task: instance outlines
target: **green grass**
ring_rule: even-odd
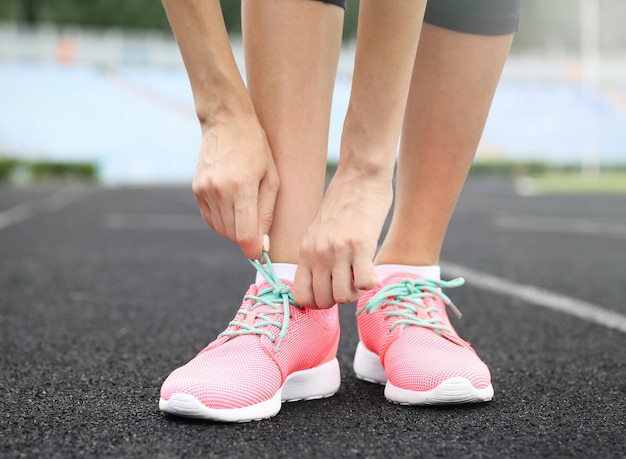
[[[70,180],[77,181],[93,182],[97,181],[98,175],[98,170],[95,164],[87,162],[69,162],[47,161],[33,161],[23,160],[5,157],[0,157],[0,183],[5,182],[11,182],[16,174],[26,174],[27,178],[32,182],[43,181],[66,181]]]
[[[518,182],[519,188],[522,192],[532,194],[626,194],[626,165],[622,164],[605,166],[596,174],[582,174],[579,164],[554,165],[540,162],[489,161],[491,162],[475,162],[472,166],[470,176],[492,176],[520,179]]]
[[[585,174],[570,172],[552,172],[531,176],[533,191],[540,194],[553,194],[557,193],[562,194],[570,193],[591,194],[626,194],[626,171],[604,171],[594,175]]]
[[[509,178],[525,178],[524,185],[528,192],[536,194],[573,193],[590,194],[594,193],[617,194],[626,194],[626,165],[619,165],[604,168],[598,175],[581,174],[579,165],[568,165],[556,166],[538,162],[523,162],[500,161],[496,162],[474,162],[469,175],[476,176],[493,176]],[[98,178],[98,168],[94,163],[83,162],[29,161],[0,156],[0,182],[11,182],[15,174],[26,174],[30,182],[45,181],[75,181],[96,182]],[[328,163],[327,172],[331,175],[336,169],[337,163]]]
[[[520,192],[531,194],[561,194],[565,193],[594,194],[626,194],[626,164],[606,166],[596,175],[581,173],[579,164],[552,165],[547,163],[535,161],[522,162],[512,161],[478,161],[473,163],[469,175],[475,177],[499,177],[507,179],[521,179],[518,183]],[[337,167],[337,163],[328,163],[327,172],[332,175]]]
[[[515,177],[542,174],[550,170],[551,166],[546,163],[535,161],[529,161],[525,162],[517,161],[477,161],[472,164],[470,172],[471,176],[486,176]]]
[[[545,173],[552,167],[546,163],[535,161],[522,162],[516,161],[487,161],[483,162],[473,162],[469,175],[476,176],[487,176],[510,177],[515,177]],[[330,160],[327,164],[327,172],[330,176],[337,170],[338,163]]]
[[[16,159],[4,158],[0,157],[0,182],[4,182],[9,180],[15,168],[19,165],[19,161],[15,160]]]

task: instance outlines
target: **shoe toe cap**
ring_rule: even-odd
[[[175,370],[166,378],[161,388],[161,399],[168,400],[173,394],[184,394],[193,396],[207,407],[217,409],[232,409],[247,406],[265,401],[273,397],[282,385],[282,377],[280,371],[272,359],[260,350],[254,351],[246,350],[238,353],[218,351],[223,346],[212,351],[201,353],[185,365]]]
[[[390,346],[385,356],[384,366],[388,378],[395,386],[416,391],[428,391],[453,378],[465,378],[477,389],[483,389],[491,385],[491,377],[488,367],[469,346],[461,346],[436,335],[427,340],[421,339],[399,339]]]

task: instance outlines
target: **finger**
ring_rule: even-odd
[[[224,223],[221,214],[217,205],[213,205],[208,201],[206,201],[207,206],[210,214],[210,218],[213,223],[213,227],[218,234],[223,237],[228,237],[226,232]]]
[[[235,216],[235,235],[236,241],[240,246],[245,255],[250,259],[260,259],[262,255],[262,237],[258,232],[257,207],[257,196],[255,195],[236,205],[234,210]]]
[[[220,208],[220,213],[224,227],[226,235],[230,241],[237,243],[236,231],[236,227],[235,210],[234,205],[230,203],[224,203]]]
[[[361,290],[365,290],[373,288],[377,285],[377,278],[372,259],[365,254],[355,254],[355,258],[352,267],[355,288]]]
[[[197,202],[200,213],[210,228],[215,229],[214,226],[209,209],[205,201],[203,200],[197,200]]]
[[[295,302],[301,306],[317,309],[315,302],[311,285],[311,281],[312,279],[310,270],[305,265],[298,265],[294,279],[294,285],[292,291]]]
[[[268,234],[273,220],[273,216],[278,188],[278,179],[269,173],[268,176],[261,181],[258,192],[258,211],[257,215],[258,221],[258,231],[260,235],[264,235]]]
[[[211,213],[211,218],[215,226],[215,230],[223,237],[227,237],[232,241],[234,241],[234,220],[232,206],[232,201],[228,200],[223,196],[221,196],[218,188],[211,188],[205,198],[205,201]],[[233,227],[229,229],[229,225],[233,225]]]
[[[268,252],[270,251],[270,242],[269,235],[267,234],[263,234],[263,251]]]
[[[320,260],[316,264],[312,272],[312,286],[315,303],[316,306],[321,309],[326,309],[332,307],[335,303],[333,296],[332,281],[332,272],[330,268],[332,265],[332,260]]]
[[[354,301],[358,298],[359,294],[354,284],[352,269],[350,265],[342,263],[335,266],[332,273],[332,294],[335,302],[339,304],[345,304]]]

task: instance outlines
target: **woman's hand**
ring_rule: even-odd
[[[201,212],[208,224],[220,234],[239,244],[247,258],[261,258],[263,235],[269,233],[279,181],[265,133],[258,120],[252,102],[236,64],[218,0],[163,0],[164,5],[188,73],[197,114],[202,130],[202,142],[193,185],[193,190]]]
[[[406,104],[426,1],[395,0],[391,2],[361,2],[354,69],[349,107],[344,124],[339,168],[328,189],[320,209],[302,242],[294,286],[294,298],[302,305],[314,308],[327,308],[336,303],[346,303],[357,299],[362,290],[375,286],[376,278],[373,262],[378,240],[392,201],[392,177],[396,150]]]
[[[294,283],[294,298],[297,303],[312,308],[328,308],[337,303],[346,303],[357,300],[363,290],[374,287],[377,281],[373,263],[379,237],[393,198],[392,184],[389,179],[352,170],[344,171],[338,170],[328,188],[321,207],[301,244],[299,261]]]
[[[192,187],[202,215],[211,228],[239,245],[246,256],[251,259],[257,259],[261,257],[263,245],[263,236],[268,233],[272,222],[273,211],[279,184],[278,175],[264,131],[254,115],[237,117],[229,122],[215,124],[208,128],[203,129],[201,148]]]

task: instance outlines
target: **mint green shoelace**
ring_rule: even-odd
[[[435,317],[427,319],[418,318],[418,308],[425,308],[427,313],[434,312],[436,308],[427,306],[423,300],[428,297],[434,298],[439,297],[445,304],[451,308],[457,317],[461,318],[461,313],[447,296],[442,292],[442,288],[453,288],[462,286],[465,282],[463,278],[459,278],[448,281],[421,278],[415,279],[406,278],[401,282],[387,285],[375,294],[365,305],[356,311],[357,315],[365,312],[369,314],[389,306],[399,306],[400,308],[387,313],[387,317],[399,317],[390,328],[391,330],[400,325],[405,327],[413,325],[430,328],[440,334],[442,329],[451,332],[449,327],[445,326],[440,318]]]
[[[264,305],[273,308],[256,314],[254,323],[250,324],[242,321],[232,320],[228,326],[235,326],[239,329],[232,331],[224,331],[218,336],[228,336],[232,338],[239,335],[254,334],[268,337],[275,345],[274,352],[278,352],[282,341],[286,335],[290,320],[290,304],[302,310],[303,308],[295,303],[290,287],[286,286],[278,277],[275,272],[267,252],[263,252],[262,260],[248,260],[269,283],[269,287],[259,292],[255,295],[246,295],[243,300],[251,300],[255,303],[248,309],[240,309],[237,313],[246,316]],[[276,336],[268,330],[271,325],[280,329],[280,333]],[[272,319],[276,315],[283,315],[282,322]]]

